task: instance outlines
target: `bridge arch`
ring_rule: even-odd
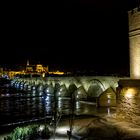
[[[89,83],[89,86],[87,91],[88,97],[99,97],[101,93],[105,90],[105,88],[103,84],[100,80],[96,79],[92,79]]]
[[[56,93],[57,97],[62,97],[69,96],[68,92],[67,91],[66,85],[65,84],[61,85],[57,90],[56,88]]]
[[[77,86],[73,83],[74,84],[70,84],[68,88],[68,91],[70,95],[74,93],[77,89]]]
[[[83,86],[79,86],[81,87],[77,88],[77,90],[75,90],[74,95],[76,100],[83,100],[87,99],[87,94]]]

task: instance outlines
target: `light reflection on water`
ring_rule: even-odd
[[[104,113],[109,114],[111,113],[111,109],[109,108],[103,108],[97,109],[96,104],[94,103],[88,104],[84,102],[78,101],[73,104],[71,101],[71,99],[66,97],[65,98],[61,97],[59,97],[55,104],[54,100],[54,96],[47,96],[41,93],[41,96],[35,96],[35,93],[31,94],[26,94],[26,96],[24,92],[24,95],[20,93],[16,93],[16,96],[8,98],[1,98],[0,101],[0,113],[3,119],[1,119],[0,124],[4,124],[9,123],[16,122],[24,120],[28,120],[30,119],[43,117],[47,115],[53,114],[55,108],[58,112],[59,112],[63,114],[70,114],[71,110],[72,112],[72,108],[74,105],[74,110],[73,108],[74,113],[78,115],[81,114],[89,114],[93,115],[99,113]]]

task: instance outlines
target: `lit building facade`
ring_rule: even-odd
[[[130,53],[130,77],[133,79],[140,79],[140,6],[137,7],[133,9],[128,12],[129,24],[129,45],[130,49],[129,47]]]

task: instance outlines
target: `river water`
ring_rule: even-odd
[[[11,130],[8,133],[7,129],[9,126],[13,126],[17,127],[18,125],[23,124],[24,124],[25,121],[27,124],[35,120],[35,121],[39,121],[41,119],[45,117],[54,116],[54,114],[63,116],[67,117],[63,120],[61,119],[57,128],[55,137],[59,139],[59,136],[62,140],[62,136],[60,137],[60,133],[64,133],[65,140],[69,138],[68,137],[66,133],[70,128],[69,120],[71,116],[72,113],[78,116],[91,116],[90,118],[86,117],[79,119],[81,118],[75,118],[73,125],[73,132],[76,132],[79,136],[83,134],[83,131],[80,134],[80,130],[87,129],[92,129],[92,133],[86,133],[91,131],[85,131],[85,136],[90,137],[93,139],[103,139],[105,138],[111,140],[115,138],[118,140],[120,138],[123,140],[133,139],[137,138],[139,139],[140,137],[139,132],[140,128],[137,126],[132,127],[133,125],[134,124],[129,124],[126,122],[120,122],[117,120],[112,119],[110,116],[116,112],[116,108],[107,107],[101,108],[97,107],[95,102],[79,101],[77,101],[73,102],[70,98],[66,97],[57,97],[57,100],[54,96],[46,95],[43,93],[38,94],[26,92],[21,92],[14,90],[16,89],[11,89],[8,85],[6,87],[1,86],[0,89],[0,135],[0,139],[5,137]],[[105,115],[106,121],[102,122],[104,120],[97,119],[98,117],[103,119]],[[51,122],[52,118],[50,118]],[[66,124],[64,124],[65,122],[66,120]],[[5,130],[2,128],[6,128]],[[64,130],[61,132],[59,131]],[[50,137],[53,138],[54,136]]]
[[[96,103],[92,102],[80,101],[75,101],[73,104],[71,99],[67,97],[58,97],[57,100],[54,100],[54,96],[46,95],[43,93],[38,94],[38,96],[35,95],[37,94],[25,92],[20,92],[12,89],[7,86],[8,87],[1,87],[0,92],[0,126],[8,125],[12,125],[21,122],[30,121],[40,119],[48,116],[53,116],[54,113],[69,116],[70,112],[75,114],[76,115],[92,115],[107,114],[109,115],[116,110],[109,108],[98,108],[96,107]]]

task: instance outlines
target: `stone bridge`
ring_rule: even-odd
[[[81,99],[86,98],[86,99],[97,98],[101,96],[102,95],[106,95],[106,98],[111,98],[112,95],[113,99],[116,99],[116,89],[118,86],[118,82],[120,79],[124,79],[124,78],[109,76],[80,76],[75,77],[50,77],[40,78],[42,77],[36,78],[18,78],[13,80],[14,82],[18,82],[20,86],[25,88],[25,84],[27,89],[28,86],[28,89],[32,90],[33,88],[38,90],[39,92],[41,89],[46,93],[53,93],[55,89],[57,96],[65,97],[63,96],[70,96],[72,92],[73,93],[77,99]]]

